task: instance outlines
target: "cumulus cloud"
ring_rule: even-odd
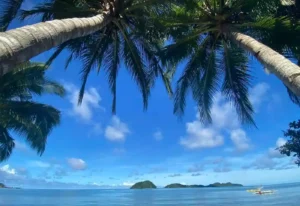
[[[98,109],[103,107],[100,107],[101,98],[97,90],[93,87],[86,90],[84,96],[83,100],[81,105],[78,105],[78,100],[79,90],[75,85],[66,83],[64,85],[68,93],[68,98],[71,104],[72,104],[72,108],[70,112],[71,114],[80,118],[83,120],[88,121],[92,119],[94,109]]]
[[[237,151],[245,151],[250,149],[250,141],[247,136],[245,131],[241,129],[235,129],[237,130],[232,130],[230,133],[230,137],[235,146]]]
[[[208,148],[216,147],[222,145],[223,145],[224,141],[223,140],[223,136],[219,135],[213,128],[205,127],[203,127],[202,123],[199,121],[193,121],[195,122],[190,122],[186,124],[186,128],[187,136],[184,137],[180,139],[180,144],[189,149]]]
[[[1,167],[0,166],[0,171],[5,173],[13,175],[17,174],[16,171],[16,169],[9,167],[11,166],[7,164],[5,165]]]
[[[155,140],[159,141],[163,139],[163,136],[161,131],[159,130],[157,130],[153,135],[153,136],[155,139]]]
[[[201,176],[203,174],[199,173],[192,173],[191,176]]]
[[[124,141],[126,137],[130,132],[129,128],[128,128],[127,124],[123,123],[117,116],[113,116],[112,119],[111,124],[106,127],[105,132],[105,136],[108,140],[113,141]]]
[[[67,158],[68,165],[74,170],[85,170],[87,166],[85,161],[81,159],[75,158],[69,158],[68,160]]]

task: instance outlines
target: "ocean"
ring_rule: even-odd
[[[257,195],[246,192],[247,189],[250,189],[254,187],[224,188],[205,188],[171,189],[136,190],[122,189],[76,190],[31,190],[23,189],[19,190],[13,189],[0,189],[0,206],[33,206],[37,205],[46,206],[164,206],[162,205],[171,206],[230,206],[234,205],[241,206],[300,206],[300,184],[285,184],[281,185],[265,186],[264,189],[273,189],[277,191],[271,195]]]

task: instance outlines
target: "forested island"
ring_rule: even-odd
[[[157,188],[156,185],[155,185],[150,181],[146,180],[148,181],[144,181],[140,182],[134,184],[130,189],[153,189]]]
[[[199,185],[195,184],[191,185],[187,185],[178,183],[173,183],[166,186],[163,188],[197,188],[214,187],[239,187],[243,186],[242,184],[230,183],[232,182],[222,183],[217,182],[212,184],[206,185]],[[138,182],[133,185],[130,189],[153,189],[157,188],[155,184],[148,180],[145,181],[139,182]]]

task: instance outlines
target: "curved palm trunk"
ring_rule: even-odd
[[[28,61],[33,57],[65,42],[69,40],[88,35],[99,30],[108,24],[112,20],[108,12],[87,18],[74,18],[59,20],[48,21],[7,31],[8,32],[0,32],[0,76],[12,70],[18,64]]]
[[[249,36],[242,33],[236,32],[226,32],[230,39],[236,42],[241,46],[248,51],[258,59],[269,71],[277,76],[295,95],[300,96],[300,67],[293,63],[289,60],[277,52],[265,45],[261,43]]]

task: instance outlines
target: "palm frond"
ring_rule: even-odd
[[[0,125],[0,162],[1,162],[8,159],[10,157],[15,146],[14,140],[10,135],[6,128],[5,128]]]
[[[44,64],[34,63],[30,62],[23,64],[16,68],[14,72],[7,73],[1,77],[0,86],[0,99],[8,99],[28,96],[27,97],[30,99],[32,98],[32,94],[41,95],[46,93],[51,94],[55,94],[60,96],[64,96],[65,92],[64,88],[56,82],[45,78],[45,72],[46,68]]]
[[[17,15],[19,11],[24,0],[1,0],[0,5],[0,31],[6,31],[8,27],[13,20]]]
[[[243,123],[249,123],[255,125],[253,118],[253,113],[254,113],[252,105],[248,98],[248,88],[251,84],[251,76],[249,73],[247,66],[248,60],[242,49],[233,44],[229,46],[223,40],[223,50],[224,48],[223,56],[223,60],[219,63],[224,72],[225,76],[224,82],[222,88],[222,92],[228,100],[234,102],[234,103],[238,116]]]
[[[148,98],[150,94],[149,81],[147,75],[148,71],[145,71],[145,66],[141,56],[140,55],[138,51],[138,49],[135,44],[129,36],[129,35],[126,30],[126,29],[123,28],[122,24],[115,22],[115,23],[118,27],[119,28],[121,33],[124,40],[123,57],[127,68],[131,73],[133,77],[137,83],[142,93],[143,98],[144,108],[145,110],[148,106]]]
[[[40,156],[44,152],[47,140],[47,137],[55,126],[57,126],[60,122],[60,112],[54,108],[50,106],[42,104],[26,101],[15,101],[11,100],[11,101],[2,102],[1,106],[1,119],[0,123],[3,127],[14,131],[18,133],[22,136],[25,136],[27,141],[33,149],[35,149]]]
[[[285,86],[287,90],[287,92],[289,96],[291,101],[295,104],[299,106],[300,106],[300,97],[294,94],[289,88]]]

